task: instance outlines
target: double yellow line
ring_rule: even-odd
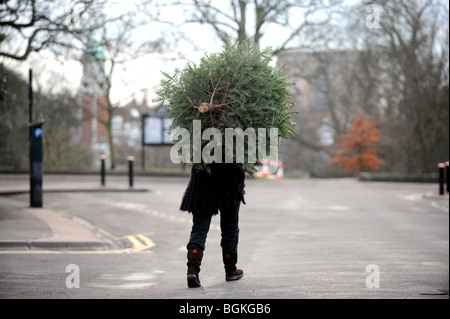
[[[157,245],[149,238],[144,235],[140,234],[136,234],[138,235],[133,235],[122,237],[127,239],[132,243],[132,247],[127,249],[117,251],[120,253],[130,253],[142,251],[149,249]]]
[[[146,236],[142,234],[138,234],[134,235],[125,236],[118,239],[126,239],[132,243],[130,248],[115,250],[103,250],[81,251],[61,251],[39,250],[6,250],[0,251],[0,254],[113,254],[130,253],[134,253],[146,250],[153,248],[156,244],[152,240]]]

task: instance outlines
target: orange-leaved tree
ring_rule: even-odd
[[[347,172],[378,171],[380,166],[384,162],[377,156],[378,152],[373,145],[381,140],[380,128],[381,124],[382,123],[367,121],[359,117],[353,121],[351,128],[349,128],[348,133],[342,136],[342,140],[339,144],[339,150],[336,154],[332,162],[334,164],[343,166],[343,171]]]

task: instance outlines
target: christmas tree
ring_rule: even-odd
[[[263,129],[277,128],[279,137],[286,138],[295,133],[291,119],[293,103],[288,87],[293,84],[290,80],[290,76],[282,75],[282,69],[270,66],[271,58],[270,49],[261,50],[259,46],[251,37],[240,43],[234,44],[230,42],[226,45],[223,52],[205,56],[198,65],[189,64],[182,70],[176,69],[174,75],[164,74],[157,100],[169,110],[173,122],[170,131],[180,128],[186,128],[192,136],[193,132],[193,122],[201,119],[202,129],[213,128],[219,129],[224,137],[226,128],[240,128],[244,131],[248,128]],[[260,163],[260,159],[255,163],[246,162],[237,165],[244,171],[250,174],[255,172]],[[203,163],[194,164],[198,170],[208,169],[207,164]],[[202,141],[204,146],[209,141]],[[271,143],[267,141],[267,149]],[[245,153],[249,149],[246,144]]]

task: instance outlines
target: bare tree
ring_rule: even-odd
[[[112,120],[114,111],[121,103],[112,101],[113,79],[118,69],[122,68],[125,63],[136,59],[148,53],[156,52],[162,48],[162,43],[168,43],[165,32],[160,30],[149,32],[149,25],[157,19],[153,16],[148,16],[143,19],[136,5],[140,5],[140,2],[120,6],[116,3],[105,0],[60,0],[50,1],[28,0],[7,0],[0,2],[0,57],[21,61],[27,60],[32,52],[44,52],[53,51],[56,55],[64,58],[79,59],[81,51],[88,46],[93,38],[99,39],[99,44],[105,50],[106,62],[101,72],[91,72],[96,78],[94,82],[101,83],[99,96],[106,96],[106,102],[99,105],[107,116],[101,117],[88,110],[83,114],[89,119],[94,119],[106,128],[111,158],[111,167],[115,167],[115,161],[112,131]],[[3,98],[3,84],[1,84],[0,97]],[[0,84],[4,82],[4,76],[0,74]],[[92,66],[84,65],[85,69]],[[148,33],[147,37],[142,35]]]
[[[425,0],[403,1],[380,1],[381,16],[380,29],[370,31],[371,46],[380,53],[379,73],[381,93],[386,103],[382,109],[386,133],[390,137],[385,154],[391,163],[401,163],[402,167],[396,169],[411,172],[425,172],[434,171],[437,162],[448,159],[449,140],[448,73],[449,67],[448,54],[448,9],[443,2],[435,0]]]
[[[311,52],[306,52],[302,50],[291,50],[283,52],[278,55],[278,64],[286,64],[286,72],[293,75],[296,84],[292,92],[296,105],[298,115],[294,115],[294,122],[298,123],[298,134],[287,141],[283,141],[283,153],[287,165],[292,168],[299,168],[315,175],[332,174],[340,173],[329,165],[341,136],[346,132],[355,117],[364,117],[368,114],[365,110],[367,103],[365,87],[360,85],[359,81],[363,81],[366,77],[364,68],[360,64],[360,52],[351,50],[335,50]]]
[[[46,86],[42,82],[47,80],[40,76],[44,73],[39,71],[45,65],[36,65],[37,72],[34,78],[34,106],[36,118],[40,119],[45,117],[46,121],[44,139],[44,155],[46,166],[49,170],[60,170],[65,169],[88,170],[92,153],[87,146],[81,143],[78,132],[81,123],[77,115],[77,97],[72,93],[67,91],[50,93],[46,90],[41,90]],[[28,159],[28,133],[27,124],[24,116],[27,112],[27,82],[18,74],[12,70],[5,67],[0,62],[0,73],[9,79],[5,84],[6,94],[0,104],[0,166],[7,169],[22,170],[27,168]],[[61,74],[53,73],[52,78],[61,80]]]
[[[198,24],[205,25],[212,29],[220,40],[225,43],[229,39],[242,41],[248,37],[253,37],[258,44],[267,33],[268,29],[274,26],[280,27],[288,31],[286,37],[280,40],[280,45],[274,49],[274,54],[293,46],[299,47],[299,40],[306,34],[312,35],[313,29],[324,25],[330,22],[337,6],[342,0],[331,0],[327,1],[319,0],[231,0],[224,1],[209,0],[173,0],[158,2],[152,1],[146,6],[156,6],[160,8],[169,7],[178,7],[184,9],[185,20],[171,23],[179,27],[185,24]]]
[[[102,117],[92,113],[92,110],[84,110],[89,119],[95,117],[98,122],[106,128],[111,164],[111,168],[114,169],[116,165],[115,152],[113,137],[113,127],[112,122],[115,110],[122,105],[122,101],[113,101],[112,97],[113,89],[119,89],[114,87],[113,80],[116,75],[118,69],[128,62],[139,58],[147,54],[158,52],[164,49],[167,42],[163,37],[141,40],[135,38],[139,35],[140,28],[147,26],[148,22],[131,19],[135,14],[132,11],[124,16],[124,18],[105,25],[100,28],[97,33],[99,40],[99,44],[105,52],[105,56],[106,62],[103,70],[91,70],[90,74],[94,76],[95,86],[100,90],[99,95],[106,97],[106,103],[98,105],[106,116]],[[91,67],[91,64],[82,61],[85,69]],[[86,43],[87,47],[90,44]]]
[[[104,24],[106,20],[114,20],[114,16],[106,18],[103,12],[106,2],[105,0],[73,0],[67,1],[63,0],[49,1],[27,0],[6,0],[0,2],[0,56],[21,61],[26,60],[32,52],[38,52],[48,49],[57,51],[62,49],[75,48],[74,40],[87,35]]]
[[[318,129],[322,124],[330,128],[336,143],[357,115],[370,120],[382,122],[382,133],[386,138],[380,143],[385,163],[383,169],[389,171],[412,172],[433,172],[437,162],[446,160],[449,155],[448,120],[449,116],[448,97],[448,8],[443,1],[431,0],[377,1],[381,16],[379,28],[369,28],[366,24],[367,14],[365,9],[372,1],[361,1],[347,8],[341,24],[324,27],[321,31],[322,35],[318,40],[329,43],[329,50],[320,45],[316,51],[292,50],[279,54],[279,62],[287,62],[287,72],[293,74],[297,85],[294,97],[300,112],[296,120],[299,125],[299,135],[288,141],[285,151],[293,158],[297,157],[306,169],[312,171],[322,163],[323,168],[327,166],[326,157],[336,146],[321,143]],[[291,167],[297,165],[292,159]]]

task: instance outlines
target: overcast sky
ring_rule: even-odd
[[[182,68],[189,62],[197,63],[207,53],[219,52],[222,48],[222,43],[208,25],[189,24],[182,27],[183,32],[189,36],[189,41],[180,42],[176,50],[183,53],[185,59],[179,59],[178,55],[168,52],[163,56],[156,54],[147,55],[127,63],[121,68],[117,68],[113,78],[113,84],[112,99],[114,103],[123,103],[130,100],[134,96],[140,101],[145,94],[149,103],[155,97],[154,93],[162,78],[161,71],[172,73],[177,68]],[[28,69],[32,68],[35,76],[35,83],[45,90],[54,92],[61,88],[69,88],[73,93],[77,91],[81,81],[82,69],[81,63],[76,59],[69,59],[63,58],[55,59],[53,55],[46,52],[31,55],[26,62],[18,62],[6,59],[0,60],[7,66],[19,72],[26,78],[28,77]],[[288,37],[290,32],[279,26],[273,25],[268,29],[262,31],[266,33],[260,42],[263,47],[280,45],[284,39]],[[138,3],[141,0],[128,0],[126,1],[108,1],[109,8],[108,13],[113,16],[122,13],[134,3]],[[184,20],[182,8],[172,8],[162,9],[160,19],[178,23]],[[214,0],[214,5],[225,8],[229,5],[228,1]],[[154,33],[154,29],[147,32],[140,32],[140,37],[151,37]],[[294,12],[295,18],[300,21],[302,17],[301,12]],[[251,24],[253,20],[250,16],[248,29],[252,30],[255,27]],[[194,43],[198,50],[194,49],[188,42]]]
[[[186,42],[181,42],[177,48],[177,52],[182,52],[185,58],[180,60],[179,55],[167,51],[164,55],[158,54],[149,54],[128,62],[122,66],[117,68],[113,77],[113,86],[112,99],[114,103],[124,103],[135,97],[140,101],[145,95],[149,103],[155,97],[154,92],[162,78],[161,71],[172,73],[177,68],[183,68],[189,61],[197,63],[204,54],[220,51],[222,44],[215,36],[213,32],[204,26],[191,24],[182,28],[200,50],[196,50]],[[28,69],[33,69],[35,86],[47,91],[54,92],[64,88],[76,92],[81,82],[82,72],[82,64],[76,59],[56,58],[50,53],[45,51],[33,54],[25,61],[17,61],[0,57],[0,62],[23,75],[28,80]],[[183,17],[181,10],[163,10],[161,18],[173,21],[182,21]],[[111,2],[110,15],[124,12],[124,8],[130,6],[131,0]],[[153,35],[149,31],[148,36],[145,31],[139,36],[144,37]],[[132,0],[138,2],[140,0]]]

